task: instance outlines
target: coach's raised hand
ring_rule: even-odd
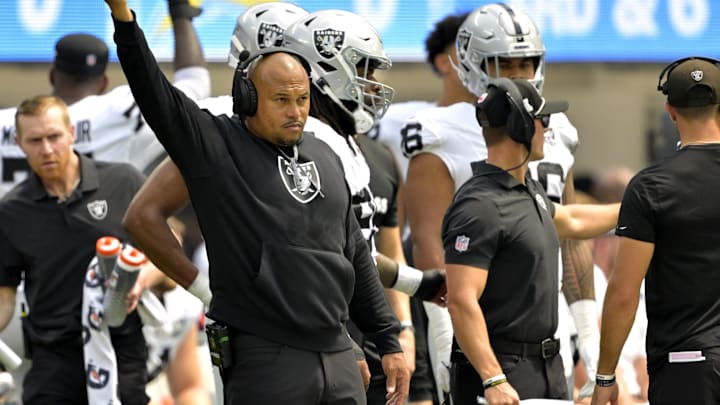
[[[112,14],[113,18],[119,21],[129,22],[134,20],[133,15],[128,5],[126,0],[104,0],[110,9]]]

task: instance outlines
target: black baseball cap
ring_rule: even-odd
[[[54,68],[62,72],[78,77],[94,77],[99,76],[105,73],[108,60],[108,47],[102,40],[92,35],[80,33],[75,33],[64,36],[57,42],[55,48]]]
[[[664,89],[667,95],[667,100],[669,104],[675,107],[698,107],[716,104],[720,104],[718,93],[720,89],[720,64],[716,63],[709,59],[701,58],[690,58],[681,62],[669,72],[667,81]]]
[[[567,101],[549,101],[543,98],[535,86],[527,80],[523,79],[511,79],[501,78],[499,79],[493,79],[488,86],[488,92],[480,96],[476,105],[476,116],[481,126],[488,126],[492,128],[501,127],[505,126],[508,118],[511,112],[510,105],[506,102],[494,102],[490,99],[495,97],[497,91],[504,92],[512,92],[514,87],[520,93],[516,96],[522,104],[518,107],[526,109],[534,118],[567,111],[569,105]],[[484,117],[477,114],[480,110],[485,111]]]

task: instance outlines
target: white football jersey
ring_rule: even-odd
[[[314,133],[316,137],[326,143],[340,159],[345,173],[345,179],[351,192],[353,209],[360,225],[363,235],[370,245],[373,256],[377,254],[373,236],[377,230],[373,223],[373,219],[376,209],[373,196],[369,186],[370,180],[370,169],[359,147],[352,137],[344,138],[329,126],[309,116],[304,130]]]
[[[135,102],[129,86],[121,85],[104,94],[88,96],[72,104],[68,108],[71,120],[75,128],[75,150],[99,160],[129,163],[142,171],[162,154],[164,150],[152,131],[144,120]],[[24,154],[15,142],[14,119],[16,108],[0,109],[0,126],[2,130],[0,141],[0,181],[0,197],[15,185],[27,177],[29,170]],[[175,71],[173,84],[184,92],[190,98],[196,100],[208,97],[210,92],[210,79],[208,69],[201,67],[190,67]]]
[[[549,130],[545,134],[544,151],[545,155],[543,160],[529,163],[529,167],[532,178],[536,180],[542,184],[549,198],[554,202],[563,203],[562,199],[566,178],[574,163],[574,153],[579,143],[577,131],[564,113],[557,113],[550,116]]]
[[[472,176],[471,162],[487,159],[487,150],[482,133],[482,129],[475,118],[475,108],[472,103],[460,102],[447,107],[438,107],[418,112],[415,117],[408,121],[402,131],[403,137],[402,144],[404,153],[410,157],[422,153],[432,153],[439,157],[444,163],[453,179],[456,190]],[[564,113],[551,115],[550,126],[551,131],[546,132],[545,155],[543,160],[529,163],[532,177],[542,183],[552,200],[560,202],[565,183],[565,179],[574,162],[573,154],[578,144],[577,132]]]
[[[402,130],[402,148],[405,155],[409,158],[421,153],[432,153],[442,160],[449,172],[455,184],[455,191],[472,176],[471,162],[487,159],[487,150],[482,133],[482,129],[475,119],[475,108],[473,104],[465,102],[460,102],[446,107],[436,107],[418,112],[415,117],[408,120]]]
[[[407,121],[415,116],[417,112],[431,108],[435,106],[435,102],[421,101],[408,101],[399,103],[392,103],[381,120],[377,121],[371,130],[367,135],[387,146],[393,154],[398,165],[403,182],[405,181],[409,159],[403,154],[402,143],[402,136],[401,132]]]

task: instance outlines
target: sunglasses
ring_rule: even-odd
[[[549,127],[550,119],[550,115],[538,115],[540,116],[536,116],[535,118],[540,120],[543,127],[543,128],[547,128]]]

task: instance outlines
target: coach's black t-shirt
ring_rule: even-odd
[[[687,146],[671,157],[638,173],[629,184],[623,199],[616,234],[622,236],[654,244],[654,252],[645,280],[645,291],[648,322],[647,349],[649,362],[667,361],[667,353],[671,351],[697,350],[720,345],[720,295],[717,289],[720,284],[720,188],[718,184],[720,177],[720,145]]]
[[[520,342],[538,343],[554,334],[557,327],[557,311],[558,259],[559,240],[553,222],[554,208],[540,184],[527,175],[524,185],[502,169],[484,162],[474,162],[473,167],[473,176],[459,189],[444,218],[442,231],[445,251],[445,263],[477,267],[488,271],[487,284],[479,302],[484,314],[491,342],[496,338]]]
[[[25,293],[29,309],[29,315],[23,327],[32,342],[39,344],[65,344],[80,345],[81,331],[80,319],[85,275],[89,263],[95,254],[96,240],[103,236],[114,236],[123,241],[127,239],[121,223],[127,207],[144,180],[137,170],[127,164],[100,162],[80,155],[81,181],[75,191],[63,202],[48,194],[37,176],[32,175],[12,189],[0,202],[0,285],[16,287],[20,282],[24,271]],[[133,322],[135,330],[139,330],[139,318],[135,315],[128,317],[128,325]]]
[[[349,316],[378,346],[382,354],[401,351],[397,338],[399,325],[384,297],[384,292],[360,229],[351,209],[349,191],[345,183],[342,166],[335,154],[325,143],[306,133],[297,144],[297,149],[281,148],[250,133],[239,118],[213,115],[197,106],[164,77],[147,45],[142,32],[136,23],[115,22],[115,38],[122,67],[143,115],[183,175],[205,239],[210,263],[210,282],[213,295],[208,316],[234,328],[277,342],[307,350],[329,352],[350,349],[350,343],[345,326]]]

